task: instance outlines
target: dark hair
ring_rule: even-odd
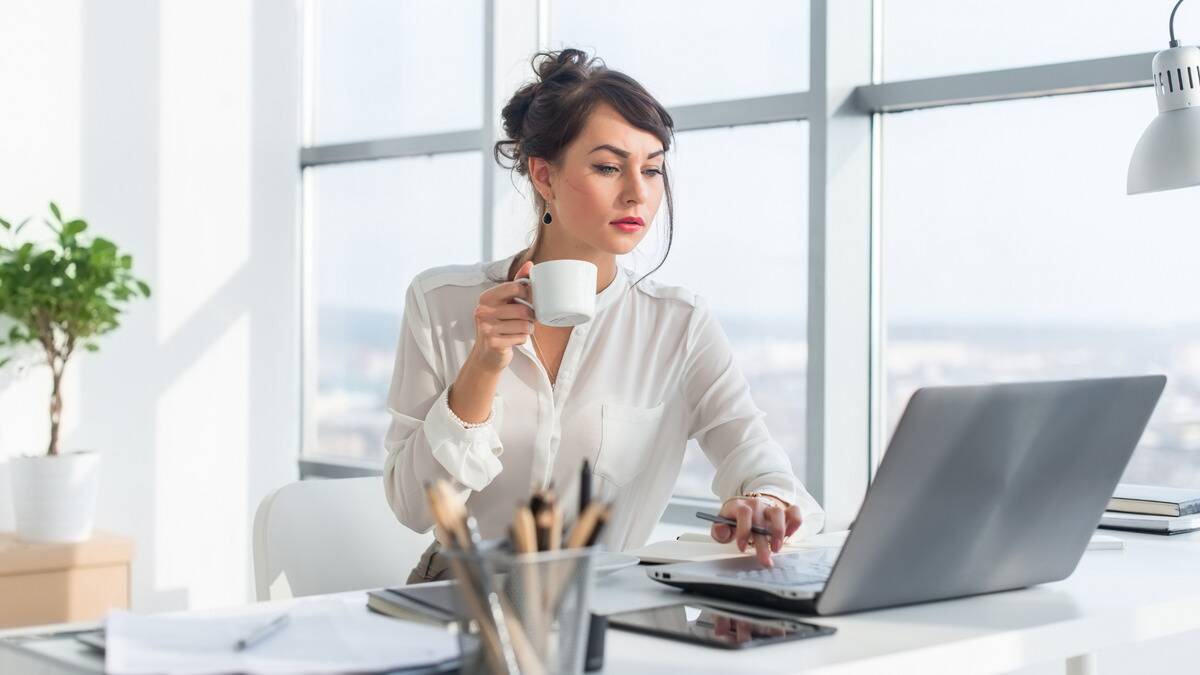
[[[564,150],[580,133],[593,109],[601,103],[610,104],[629,124],[656,135],[665,150],[669,150],[673,136],[673,121],[667,110],[636,81],[623,73],[607,68],[602,59],[591,57],[581,50],[569,48],[559,51],[539,52],[530,61],[537,79],[518,89],[502,110],[503,127],[508,139],[495,143],[494,156],[498,164],[527,177],[529,157],[538,157],[553,163],[559,160]],[[667,249],[657,266],[641,278],[655,272],[665,263],[673,237],[673,199],[665,163],[662,172],[667,206]],[[519,255],[508,275],[510,279],[523,262],[532,258],[542,240],[540,225],[533,245]],[[539,218],[546,207],[542,196],[534,190],[535,210]]]

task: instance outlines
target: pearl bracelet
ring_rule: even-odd
[[[445,397],[445,402],[446,408],[452,420],[465,429],[471,429],[483,427],[491,424],[494,416],[494,410],[489,411],[489,416],[485,421],[478,423],[469,423],[464,421],[456,415],[452,408],[450,408],[448,400],[449,396],[449,390],[448,388]]]
[[[775,506],[785,510],[791,506],[791,504],[772,494],[757,492],[749,492],[745,494],[729,498],[722,503],[722,510],[725,504],[735,499],[753,498],[758,499],[768,499],[773,501]]]

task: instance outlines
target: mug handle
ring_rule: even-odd
[[[515,302],[523,305],[534,311],[536,320],[536,311],[534,307],[530,302],[518,297],[514,297],[511,299]],[[515,280],[516,283],[531,287],[532,282],[528,277],[524,277]]]

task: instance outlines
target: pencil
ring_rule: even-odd
[[[555,502],[550,509],[550,517],[549,545],[547,550],[556,551],[562,547],[563,529],[563,515],[561,506]]]
[[[589,541],[593,540],[593,536],[601,519],[601,514],[606,512],[609,507],[599,502],[593,502],[577,521],[569,534],[566,548],[580,548],[587,545]]]
[[[512,528],[513,532],[513,546],[516,553],[533,553],[537,551],[536,528],[532,514],[527,506],[521,505],[517,510]]]

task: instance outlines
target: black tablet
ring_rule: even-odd
[[[833,634],[836,628],[789,619],[758,615],[708,606],[700,603],[682,603],[678,605],[626,612],[607,616],[609,625],[615,628],[720,648],[741,649],[807,638]]]

